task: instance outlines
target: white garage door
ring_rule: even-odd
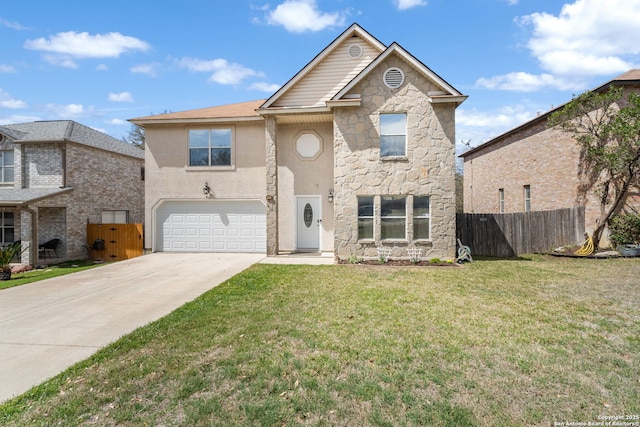
[[[203,201],[201,202],[166,202],[158,208],[156,216],[157,222],[157,239],[156,250],[162,251],[193,252],[250,252],[261,253],[266,252],[266,207],[258,201]]]

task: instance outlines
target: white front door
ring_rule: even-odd
[[[320,247],[321,217],[320,204],[321,196],[306,196],[297,198],[297,213],[296,217],[297,227],[297,249],[306,250],[318,250]]]

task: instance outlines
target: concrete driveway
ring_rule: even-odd
[[[255,263],[265,258],[262,254],[180,253],[155,253],[89,270],[0,291],[0,402],[23,393],[74,364],[89,357],[99,349],[137,328],[160,318]]]

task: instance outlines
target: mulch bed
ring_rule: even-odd
[[[397,260],[389,259],[386,263],[382,263],[376,259],[371,259],[367,260],[363,260],[357,263],[352,263],[347,260],[339,260],[337,264],[358,265],[376,266],[387,267],[455,267],[461,267],[461,265],[456,263],[442,262],[434,263],[436,262],[424,261],[412,262],[409,260]]]

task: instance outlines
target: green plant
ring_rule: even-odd
[[[23,251],[20,243],[14,243],[9,245],[4,248],[0,248],[0,280],[9,280],[11,277],[11,269],[10,264],[13,260],[15,256]]]
[[[610,241],[614,247],[621,245],[629,244],[640,243],[640,215],[634,214],[621,214],[612,218],[608,223],[610,234]]]
[[[442,262],[439,258],[435,257],[436,258],[432,258],[428,261],[431,263],[436,264],[440,264]]]
[[[355,255],[351,255],[348,259],[348,263],[353,264],[360,264],[363,260],[362,258]]]

